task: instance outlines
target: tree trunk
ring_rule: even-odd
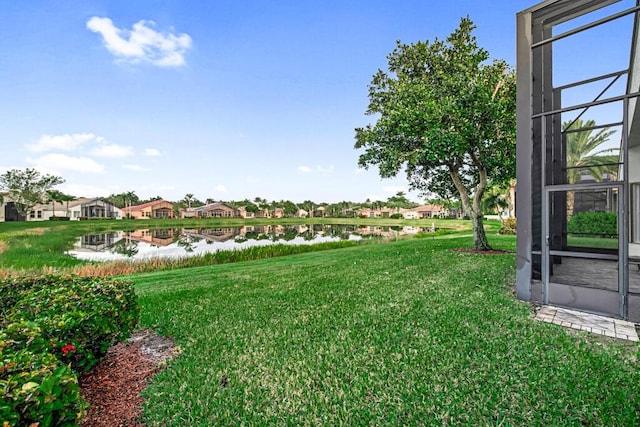
[[[566,211],[567,221],[572,217],[574,212],[575,198],[575,191],[567,191],[566,194]]]
[[[492,249],[488,243],[485,230],[483,224],[483,217],[481,213],[475,215],[471,217],[472,225],[474,240],[474,249],[477,251],[486,251]]]
[[[462,182],[455,169],[451,168],[449,172],[454,184],[460,195],[464,213],[471,219],[474,242],[474,249],[477,251],[483,251],[492,250],[487,239],[483,224],[483,216],[481,206],[481,199],[487,184],[486,173],[483,169],[480,169],[480,180],[472,200],[467,189]]]

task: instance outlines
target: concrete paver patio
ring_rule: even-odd
[[[589,313],[571,310],[559,307],[549,306],[543,306],[536,314],[535,319],[562,326],[606,336],[633,341],[639,341],[638,335],[634,323],[626,321],[593,314]]]

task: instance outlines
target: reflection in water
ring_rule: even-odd
[[[418,227],[338,225],[291,225],[287,226],[275,225],[208,228],[188,228],[144,229],[83,236],[77,241],[72,250],[66,252],[79,259],[95,261],[107,261],[123,259],[138,260],[156,257],[165,258],[174,258],[198,255],[224,250],[242,249],[253,246],[262,246],[278,244],[311,244],[343,240],[359,240],[365,238],[392,238],[402,235],[433,231],[431,228]]]

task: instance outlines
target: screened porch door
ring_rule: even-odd
[[[623,211],[624,195],[622,183],[594,183],[589,184],[549,186],[545,192],[546,212],[544,219],[544,228],[546,240],[543,250],[542,276],[544,287],[544,302],[548,304],[578,309],[620,318],[624,317],[626,308],[625,269],[625,227]]]

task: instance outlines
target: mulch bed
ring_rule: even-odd
[[[127,343],[120,343],[110,348],[105,356],[91,371],[80,376],[79,381],[83,398],[91,405],[81,423],[81,427],[104,427],[145,426],[140,420],[143,399],[141,393],[155,374],[162,370],[166,360],[174,356],[177,352],[172,342],[167,338],[160,336],[148,329],[134,333]]]

